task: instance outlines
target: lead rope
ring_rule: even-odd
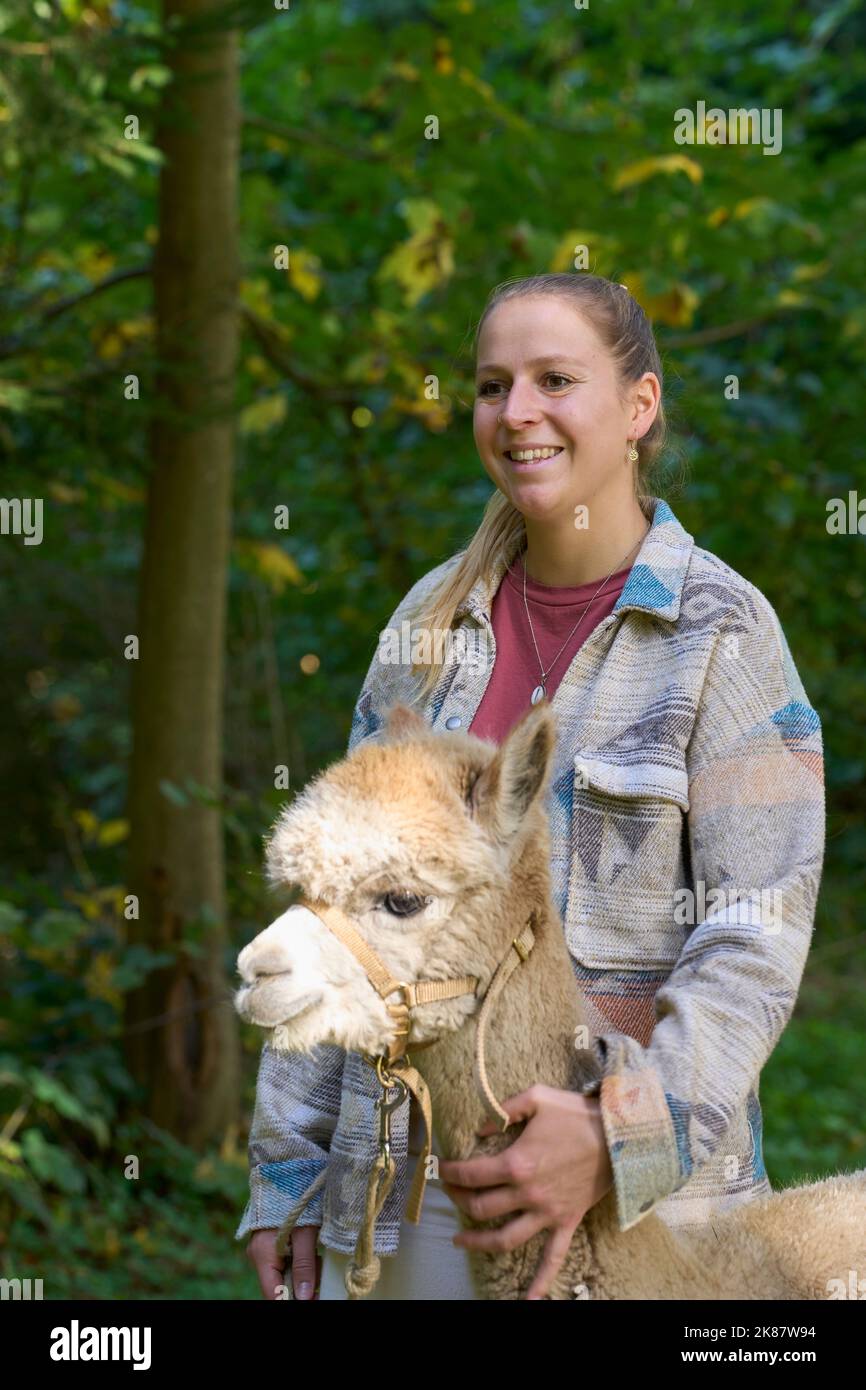
[[[533,912],[529,920],[518,937],[513,940],[511,948],[498,967],[487,991],[477,1018],[476,1041],[474,1059],[474,1080],[491,1116],[500,1123],[501,1132],[505,1132],[511,1122],[507,1113],[497,1100],[490,1086],[486,1068],[485,1051],[486,1026],[498,998],[516,967],[526,960],[536,940],[532,924],[536,920]]]

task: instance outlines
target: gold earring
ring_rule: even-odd
[[[630,440],[626,441],[628,446],[627,456],[628,460],[633,463],[639,459],[639,453]]]

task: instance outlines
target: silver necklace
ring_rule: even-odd
[[[644,539],[651,527],[647,527],[647,531],[630,549],[620,562],[611,571],[585,606],[578,619],[554,658],[545,671],[542,665],[526,597],[526,568],[524,560],[523,567],[524,571],[523,590],[524,605],[541,674],[541,681],[533,690],[531,696],[531,704],[534,705],[547,696],[546,681],[551,671],[585,615],[587,610],[615,571],[621,567],[632,552]]]

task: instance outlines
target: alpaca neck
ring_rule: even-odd
[[[558,1088],[576,1090],[593,1069],[592,1053],[576,1048],[576,1042],[592,1042],[588,1031],[585,1037],[577,1032],[579,1025],[587,1026],[584,1005],[574,976],[558,915],[550,902],[536,909],[535,943],[529,957],[516,968],[499,997],[488,1022],[485,1050],[488,1079],[494,1095],[500,1103],[537,1082]],[[436,1131],[447,1157],[466,1157],[480,1149],[475,1131],[491,1117],[473,1078],[476,1037],[476,1016],[457,1031],[446,1034],[416,1057],[431,1090]],[[507,924],[499,914],[502,948],[498,958],[504,956],[509,943],[520,933],[529,916],[529,907],[509,917]],[[495,1152],[513,1142],[515,1130],[483,1142],[484,1152]]]

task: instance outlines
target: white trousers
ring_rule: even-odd
[[[476,1301],[478,1297],[470,1273],[468,1251],[452,1244],[452,1237],[462,1229],[457,1209],[438,1181],[431,1179],[427,1183],[420,1221],[416,1226],[404,1219],[401,1225],[398,1252],[381,1256],[381,1271],[378,1283],[366,1300],[439,1301]],[[319,1299],[324,1300],[349,1300],[343,1278],[352,1256],[320,1247],[323,1257]],[[411,1184],[419,1155],[408,1154],[408,1179]]]

